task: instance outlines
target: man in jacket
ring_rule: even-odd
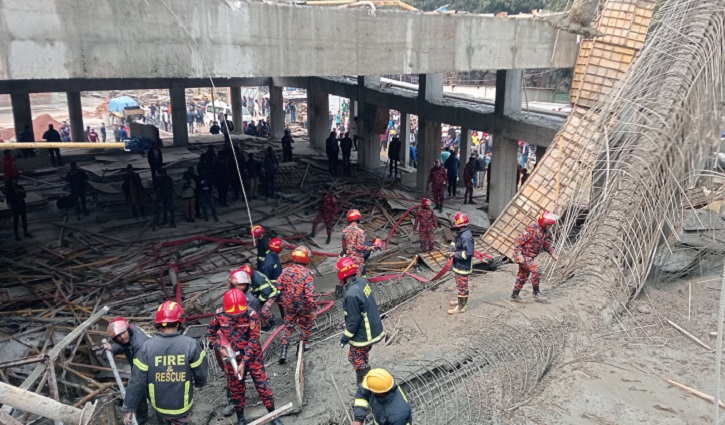
[[[275,194],[275,179],[277,171],[279,166],[279,162],[274,151],[270,145],[267,149],[266,154],[264,158],[264,164],[265,180],[266,188],[265,193],[266,199],[274,198]]]
[[[412,407],[403,391],[395,382],[391,374],[385,369],[376,368],[367,373],[357,389],[353,409],[353,420],[352,425],[363,425],[369,411],[371,410],[375,421],[378,425],[412,425]]]
[[[328,160],[328,170],[334,177],[337,172],[339,152],[339,147],[335,131],[331,131],[329,136],[326,140],[325,144],[326,148],[326,153]]]
[[[513,292],[511,296],[512,301],[521,302],[519,294],[521,290],[530,276],[533,289],[533,298],[538,301],[546,300],[539,288],[540,280],[540,273],[538,267],[533,261],[543,249],[556,261],[557,257],[554,253],[551,234],[549,232],[550,228],[560,217],[548,211],[543,211],[539,216],[537,222],[526,227],[514,241],[514,262],[518,264],[519,268],[517,277]]]
[[[444,166],[446,170],[447,174],[448,186],[447,184],[449,199],[457,195],[457,183],[459,172],[460,164],[460,160],[458,157],[458,153],[455,149],[445,161]]]
[[[419,228],[419,233],[421,252],[427,252],[432,251],[435,247],[435,237],[434,233],[438,226],[438,221],[432,208],[431,207],[431,200],[424,198],[418,210],[413,228]]]
[[[53,124],[48,124],[48,130],[43,134],[42,138],[47,142],[61,142],[61,136],[59,132],[53,128]],[[62,159],[59,148],[52,148],[48,149],[52,164],[55,168],[55,166],[62,167],[63,165]]]
[[[350,137],[350,133],[346,132],[343,137],[340,141],[340,147],[342,155],[343,167],[343,172],[348,176],[351,172],[351,154],[353,146],[353,142]]]
[[[362,382],[363,377],[370,371],[369,356],[372,346],[380,341],[385,335],[378,307],[370,285],[365,279],[358,277],[358,264],[350,258],[342,257],[337,262],[338,279],[347,287],[343,303],[343,307],[345,318],[345,329],[340,342],[342,346],[350,344],[348,359],[356,373],[358,385]]]
[[[122,187],[126,200],[132,211],[134,217],[138,217],[139,211],[142,218],[144,215],[144,189],[139,175],[134,170],[133,166],[130,164],[126,167],[127,173],[124,175]]]
[[[65,179],[70,189],[71,197],[73,200],[76,210],[78,220],[80,220],[82,212],[85,216],[89,215],[86,204],[86,196],[85,189],[88,178],[87,174],[82,170],[78,168],[77,164],[74,160],[70,165],[70,170],[66,175]]]
[[[448,310],[449,315],[465,312],[469,294],[469,289],[468,285],[469,277],[472,271],[472,262],[475,252],[473,236],[468,226],[469,222],[468,216],[462,212],[458,212],[453,216],[451,225],[452,229],[456,231],[455,239],[451,244],[451,250],[448,255],[453,258],[453,263],[452,270],[455,276],[456,289],[458,296],[456,301],[450,301],[451,306],[456,306],[452,309]]]
[[[283,162],[289,162],[293,161],[292,152],[292,144],[294,144],[294,141],[291,135],[290,129],[284,129],[284,135],[281,141],[282,148],[283,152]]]
[[[113,342],[107,342],[103,345],[103,349],[110,352],[115,356],[122,353],[124,354],[132,370],[134,369],[133,360],[140,351],[143,345],[149,338],[145,332],[122,317],[117,317],[108,323],[107,332]],[[143,395],[136,410],[136,419],[138,424],[142,425],[146,423],[148,416],[147,396]]]
[[[217,310],[215,316],[210,320],[207,330],[207,338],[217,352],[222,353],[222,357],[228,358],[228,352],[222,345],[222,336],[231,343],[231,348],[235,355],[238,370],[231,370],[230,364],[225,367],[225,372],[228,387],[237,417],[237,425],[247,425],[244,413],[246,401],[246,374],[250,375],[262,402],[269,412],[275,411],[274,397],[269,387],[260,341],[260,323],[258,314],[247,306],[247,301],[243,292],[237,289],[231,289],[225,293],[223,301],[223,308]],[[279,419],[274,419],[271,423],[275,425],[283,425]]]
[[[388,156],[390,164],[389,171],[389,177],[393,177],[398,178],[399,171],[398,171],[400,156],[400,152],[402,144],[398,136],[393,137],[388,149]],[[396,173],[393,175],[393,171]]]
[[[330,185],[325,185],[322,190],[319,213],[313,221],[312,230],[310,237],[315,237],[317,225],[324,221],[327,233],[326,245],[330,243],[335,220],[337,212],[337,200],[330,192]]]
[[[168,425],[185,425],[189,423],[193,405],[193,387],[201,388],[206,385],[208,377],[208,364],[205,351],[192,338],[182,335],[182,325],[185,320],[185,313],[179,304],[173,301],[166,301],[157,310],[155,319],[158,335],[144,343],[133,362],[135,367],[132,371],[122,409],[125,423],[129,424],[132,416],[139,406],[147,390],[152,407],[156,412],[158,423]]]
[[[165,168],[159,171],[158,183],[159,187],[159,195],[163,210],[163,216],[161,225],[165,225],[170,215],[170,224],[172,228],[176,228],[175,221],[175,217],[174,194],[175,193],[173,179],[167,175]]]
[[[162,152],[158,145],[154,145],[148,150],[147,155],[147,160],[152,172],[152,176],[157,176],[163,167],[163,157]]]
[[[476,157],[472,154],[469,159],[469,160],[464,169],[463,174],[464,185],[465,189],[464,196],[464,204],[473,204],[474,202],[472,198],[473,196],[474,182],[475,175]]]
[[[312,274],[306,266],[310,261],[310,250],[305,247],[298,247],[292,253],[291,257],[293,264],[284,268],[276,283],[277,287],[282,295],[282,303],[284,310],[284,328],[281,339],[282,347],[279,361],[281,365],[286,362],[288,349],[296,325],[299,325],[301,333],[301,341],[304,345],[304,350],[309,351],[307,344],[309,340],[315,317],[316,303],[314,297],[314,279]]]
[[[28,232],[27,219],[27,211],[25,199],[26,197],[26,193],[23,187],[19,183],[19,178],[15,176],[5,188],[6,201],[11,209],[13,220],[13,226],[15,238],[16,241],[20,241],[18,228],[20,219],[22,221],[22,225],[25,237],[30,238],[34,237]]]
[[[432,192],[433,202],[438,209],[442,212],[444,197],[444,190],[446,187],[448,181],[446,169],[441,166],[440,160],[436,159],[434,166],[429,173],[427,183],[427,188],[432,187]]]

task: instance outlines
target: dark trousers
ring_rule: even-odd
[[[342,154],[342,158],[343,172],[348,175],[351,171],[351,152],[343,152]]]
[[[220,206],[227,206],[228,196],[229,182],[227,181],[219,181],[216,186],[218,191],[219,201]]]
[[[332,175],[336,175],[338,166],[338,158],[337,154],[333,155],[328,154],[328,170]]]
[[[283,162],[289,162],[293,161],[292,155],[292,151],[291,147],[289,148],[283,147]]]
[[[145,216],[145,212],[144,208],[143,203],[139,203],[138,205],[132,204],[130,206],[134,217],[138,217],[140,211],[140,213],[141,217]]]
[[[211,209],[212,214],[215,221],[218,221],[217,213],[216,212],[216,208],[214,205],[211,192],[202,192],[200,200],[201,207],[205,221],[208,221],[209,217],[208,214],[208,210]]]
[[[274,197],[275,189],[275,174],[268,174],[266,179],[265,190],[265,194],[266,198],[272,198]]]
[[[173,199],[173,197],[160,197],[161,204],[163,209],[163,213],[162,224],[166,223],[169,215],[170,217],[170,223],[173,227],[175,224],[175,209]]]
[[[19,208],[12,208],[13,221],[13,225],[14,233],[17,239],[19,236],[18,228],[19,224],[19,221],[22,220],[22,225],[24,233],[26,234],[28,233],[27,220],[26,208],[24,206]]]
[[[150,164],[152,175],[153,176],[155,177],[159,175],[160,170],[163,168],[163,164],[159,163],[152,163],[154,164]]]
[[[52,165],[55,166],[62,166],[63,164],[61,156],[60,149],[56,148],[50,148],[52,149],[48,149],[51,160]]]
[[[71,196],[73,200],[75,207],[78,218],[83,212],[84,216],[88,214],[86,203],[86,196],[84,191],[80,192],[71,192]]]
[[[359,137],[356,135],[353,136],[353,140],[354,150],[357,151],[358,149],[358,143]]]
[[[35,150],[33,149],[21,149],[23,158],[35,157]]]
[[[398,169],[399,164],[399,160],[397,159],[389,159],[390,166],[389,175],[390,176],[394,175],[393,174],[393,169],[395,173],[396,178],[399,172]]]
[[[457,176],[448,176],[448,196],[452,196],[456,195],[457,183]]]

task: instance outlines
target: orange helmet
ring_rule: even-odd
[[[292,261],[296,263],[305,264],[309,264],[310,260],[310,255],[311,255],[310,251],[307,247],[301,246],[294,249],[291,256]]]
[[[348,211],[347,218],[348,223],[351,223],[355,221],[360,221],[361,219],[361,214],[359,210],[355,209],[352,209]]]
[[[265,233],[265,229],[260,225],[254,225],[251,231],[252,236],[257,239],[261,238]]]
[[[457,228],[463,227],[468,225],[469,223],[469,219],[468,217],[465,213],[461,212],[457,212],[453,217],[451,221],[452,223],[452,227]]]
[[[282,247],[283,241],[279,238],[272,238],[269,243],[269,249],[272,251],[276,253],[280,253],[282,251]]]
[[[129,326],[129,321],[122,317],[118,317],[109,322],[107,329],[107,332],[110,338],[114,338],[124,332],[128,330]]]
[[[379,238],[375,238],[373,241],[372,246],[379,249],[384,249],[384,244],[383,240]]]
[[[253,275],[254,271],[251,265],[242,265],[236,270],[238,271],[242,271],[247,273],[250,277],[250,279]]]
[[[336,266],[337,268],[337,275],[339,280],[343,280],[348,277],[352,276],[357,275],[359,268],[357,264],[352,258],[348,257],[341,257],[337,262]]]
[[[547,227],[552,225],[561,217],[557,215],[550,212],[546,210],[545,210],[539,215],[538,219],[538,223],[540,227]]]
[[[430,207],[432,205],[430,200],[426,198],[425,197],[422,201],[421,205],[424,207]]]
[[[180,304],[174,301],[169,300],[160,305],[157,311],[155,318],[155,324],[165,326],[169,323],[183,323],[185,320],[185,314]]]
[[[239,315],[243,313],[247,310],[247,301],[246,296],[241,290],[237,289],[230,289],[224,294],[223,303],[224,312],[229,315],[234,316]]]

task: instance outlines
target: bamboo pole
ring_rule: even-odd
[[[63,422],[67,424],[82,425],[88,424],[94,410],[94,405],[87,403],[82,410],[56,401],[52,399],[0,382],[0,403],[11,406],[14,408],[57,421]]]

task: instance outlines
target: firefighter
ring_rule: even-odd
[[[251,234],[255,243],[257,247],[257,269],[261,269],[261,263],[265,261],[266,256],[269,252],[269,248],[270,238],[265,233],[265,229],[260,225],[254,225],[251,231]]]
[[[265,257],[261,264],[258,267],[259,271],[267,277],[272,283],[276,282],[282,271],[281,261],[278,254],[281,253],[283,243],[280,238],[273,238],[268,243],[268,249]]]
[[[275,326],[277,321],[271,311],[272,304],[278,299],[279,292],[275,285],[263,274],[252,269],[251,265],[243,265],[237,270],[247,273],[251,278],[251,292],[262,305],[260,313],[262,324],[262,330],[266,331]]]
[[[337,200],[330,192],[330,185],[325,185],[322,190],[320,205],[320,211],[314,220],[310,237],[315,237],[317,227],[320,222],[324,222],[327,233],[326,245],[330,243],[336,215],[337,215]]]
[[[239,289],[245,294],[248,307],[253,310],[259,315],[261,312],[261,302],[251,293],[249,291],[251,283],[251,277],[246,271],[239,269],[231,271],[228,279],[229,289]]]
[[[158,423],[166,425],[185,425],[189,423],[193,405],[193,387],[202,388],[208,381],[208,365],[205,352],[194,339],[182,335],[182,325],[185,320],[185,313],[179,304],[173,301],[166,301],[157,310],[155,320],[158,331],[158,336],[147,341],[136,356],[122,409],[125,423],[129,425],[133,414],[138,407],[147,390],[152,407],[156,411]]]
[[[359,210],[355,209],[348,210],[347,219],[349,224],[342,232],[342,251],[341,256],[353,259],[358,264],[358,275],[365,277],[366,273],[365,262],[372,251],[382,249],[383,245],[382,240],[377,240],[373,242],[365,242],[365,231],[359,224],[361,220],[361,215]],[[336,287],[335,296],[341,296],[344,290],[342,281]]]
[[[557,257],[554,253],[551,234],[549,232],[550,227],[561,217],[548,211],[544,210],[539,216],[537,222],[526,227],[514,241],[514,262],[519,265],[518,273],[513,292],[511,296],[512,301],[521,302],[519,294],[521,290],[530,276],[533,289],[533,298],[539,302],[547,299],[540,291],[540,274],[538,266],[534,263],[534,259],[538,256],[542,249],[548,253],[554,261],[557,261]]]
[[[370,409],[377,425],[412,425],[412,407],[402,389],[396,384],[392,375],[386,369],[376,368],[367,373],[358,387],[355,397],[353,409],[353,420],[352,425],[363,425]]]
[[[314,279],[312,273],[306,266],[310,261],[310,250],[305,247],[296,247],[292,253],[291,259],[294,264],[284,268],[276,283],[278,289],[282,295],[282,305],[284,309],[284,328],[281,339],[282,345],[279,362],[283,365],[286,361],[289,343],[295,329],[295,325],[299,325],[301,333],[301,340],[304,344],[304,350],[309,351],[308,343],[313,323],[315,318],[316,302],[314,298]]]
[[[216,351],[222,354],[225,359],[224,365],[230,363],[228,353],[222,345],[220,331],[229,342],[236,357],[237,371],[229,366],[225,367],[228,388],[234,410],[237,416],[237,425],[247,425],[244,413],[246,398],[246,385],[245,380],[247,373],[250,375],[261,400],[269,413],[275,410],[274,397],[270,389],[264,364],[260,339],[260,320],[258,314],[247,305],[247,299],[243,292],[235,288],[227,291],[224,296],[223,303],[223,308],[217,310],[215,316],[210,320],[207,330],[207,338]],[[279,418],[270,422],[274,425],[283,425]]]
[[[103,345],[103,349],[109,351],[115,356],[121,353],[124,353],[128,363],[133,371],[134,367],[133,360],[140,351],[143,345],[149,338],[147,334],[140,328],[130,323],[124,317],[117,317],[108,323],[107,332],[113,342],[107,342]],[[146,423],[148,416],[147,396],[145,395],[139,400],[139,404],[136,410],[136,417],[138,425],[142,425]]]
[[[350,347],[348,359],[356,371],[358,385],[364,376],[370,371],[369,356],[372,346],[380,341],[385,335],[378,307],[370,285],[366,280],[358,276],[358,265],[352,258],[342,257],[337,262],[338,279],[347,287],[343,303],[343,307],[345,318],[345,329],[340,342],[342,347],[349,343]]]
[[[438,226],[438,221],[432,208],[431,207],[431,201],[424,197],[417,213],[414,228],[418,228],[419,232],[421,252],[427,252],[432,251],[435,247],[435,237],[434,233]]]
[[[451,225],[452,229],[456,231],[455,239],[451,244],[451,250],[448,256],[453,258],[452,270],[455,276],[456,289],[458,294],[457,301],[451,301],[450,305],[455,307],[447,311],[449,315],[465,312],[469,294],[468,282],[472,269],[472,262],[474,255],[474,242],[472,234],[468,227],[469,221],[468,216],[464,213],[458,212],[453,216]]]
[[[435,208],[438,208],[440,212],[442,212],[444,196],[444,191],[448,183],[448,177],[446,169],[441,164],[440,160],[436,158],[434,166],[429,173],[427,183],[427,188],[432,186],[433,201],[435,204]]]

